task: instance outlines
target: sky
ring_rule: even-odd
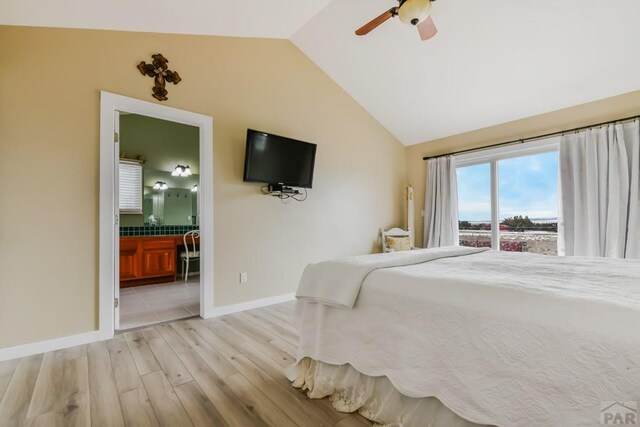
[[[500,220],[517,215],[527,215],[531,218],[556,218],[558,214],[558,152],[553,152],[539,154],[498,161],[499,181],[499,188]],[[491,212],[490,167],[489,163],[457,168],[458,186],[459,219],[470,221],[485,221],[490,222]]]

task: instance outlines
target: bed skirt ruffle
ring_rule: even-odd
[[[310,398],[320,399],[328,396],[337,411],[350,413],[356,411],[366,418],[374,422],[374,426],[393,427],[477,427],[481,425],[469,422],[454,413],[435,397],[413,398],[401,394],[386,377],[373,377],[364,375],[348,364],[337,366],[321,362],[305,357],[297,364],[290,367],[287,371],[288,378],[293,382],[293,386],[305,390]]]

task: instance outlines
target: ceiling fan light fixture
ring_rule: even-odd
[[[429,15],[432,7],[431,0],[405,0],[398,10],[398,15],[400,20],[405,23],[416,25],[420,22],[424,21]]]

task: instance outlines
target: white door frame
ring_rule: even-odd
[[[100,156],[99,231],[99,331],[100,339],[108,339],[114,337],[115,327],[114,297],[118,279],[116,252],[119,228],[116,224],[115,176],[114,171],[118,161],[114,148],[115,125],[115,116],[118,111],[138,114],[199,127],[200,181],[198,191],[198,210],[201,239],[200,247],[201,257],[200,296],[200,316],[204,318],[212,317],[214,313],[213,236],[213,119],[208,116],[102,91],[100,97]]]

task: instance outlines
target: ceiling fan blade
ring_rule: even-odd
[[[420,35],[422,41],[428,40],[437,34],[437,29],[430,15],[425,20],[417,24],[417,28]]]
[[[378,16],[355,31],[355,34],[359,36],[365,35],[383,23],[390,18],[394,16],[396,8],[392,8]]]

